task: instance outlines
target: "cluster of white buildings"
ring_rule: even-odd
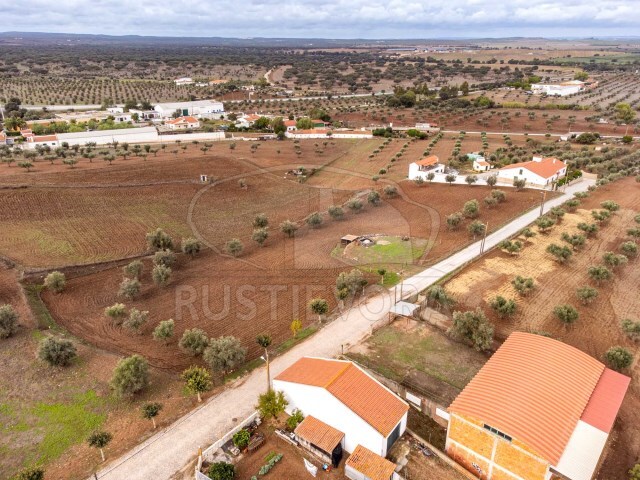
[[[549,96],[559,96],[563,97],[575,94],[585,89],[585,82],[577,80],[573,80],[555,84],[542,84],[540,83],[531,85],[531,91],[535,94],[543,94]]]

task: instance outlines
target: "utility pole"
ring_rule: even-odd
[[[544,190],[541,192],[542,198],[540,209],[540,215],[538,216],[542,216],[543,215],[545,199],[546,199],[546,190]]]
[[[487,237],[488,229],[488,220],[487,223],[485,225],[484,233],[483,237],[481,241],[480,250],[480,254],[484,253],[486,237]]]

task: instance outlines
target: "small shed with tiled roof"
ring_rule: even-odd
[[[360,445],[359,444],[346,461],[345,466],[345,475],[352,480],[390,480],[394,478],[395,464]]]
[[[630,382],[628,377],[607,368],[599,361],[574,347],[544,336],[514,331],[448,408],[450,416],[447,434],[446,449],[448,454],[471,471],[488,480],[495,478],[545,480],[552,474],[571,480],[591,480]]]
[[[324,461],[337,467],[342,459],[344,438],[345,434],[338,429],[334,428],[309,414],[296,428],[294,433],[301,444]]]
[[[330,359],[303,357],[273,379],[273,389],[283,392],[288,402],[287,411],[289,413],[298,408],[306,417],[311,416],[339,431],[344,433],[344,449],[350,453],[360,444],[384,457],[392,445],[406,429],[408,404],[402,400],[367,373],[351,362]]]

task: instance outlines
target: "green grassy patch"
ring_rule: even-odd
[[[38,324],[39,329],[57,328],[57,325],[40,296],[40,292],[45,288],[41,285],[31,284],[23,284],[23,288],[30,308],[36,319]]]
[[[383,236],[375,238],[375,244],[370,246],[357,245],[353,244],[347,247],[343,253],[348,259],[359,264],[412,264],[423,256],[429,242],[425,239],[413,238],[410,240],[402,240],[402,238],[395,236]],[[334,249],[334,255],[338,254],[339,250]]]

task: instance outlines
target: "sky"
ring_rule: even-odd
[[[127,35],[131,34],[161,36],[340,38],[438,38],[466,37],[470,38],[522,36],[537,37],[576,37],[640,35],[640,0],[344,0],[131,0],[31,0],[19,3],[19,7],[2,9],[0,16],[0,31],[15,31]]]

